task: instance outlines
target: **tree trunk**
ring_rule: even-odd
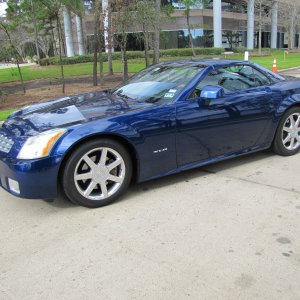
[[[66,57],[67,53],[66,47],[65,40],[64,31],[63,33],[61,22],[59,22],[59,28],[61,40],[61,47],[62,55],[63,53]]]
[[[259,29],[259,39],[258,43],[259,53],[261,56],[262,50],[262,27],[260,24]]]
[[[128,62],[126,48],[126,41],[127,37],[126,33],[124,38],[124,36],[122,37],[121,48],[122,55],[123,71],[123,79],[124,81],[128,79]]]
[[[145,60],[146,66],[147,68],[150,64],[149,59],[149,40],[148,33],[146,33],[145,36],[144,40],[145,54]]]
[[[143,26],[144,42],[145,61],[146,67],[148,67],[150,63],[149,62],[149,35],[148,30],[147,32]]]
[[[104,27],[103,20],[100,15],[100,12],[102,12],[102,1],[100,1],[99,4],[99,23],[98,32],[99,50],[99,73],[100,85],[103,85],[104,83],[104,75],[103,56],[102,51],[103,49],[103,42],[102,38],[103,36],[102,34],[104,30]]]
[[[33,17],[34,33],[35,39],[36,52],[38,61],[38,64],[40,64],[40,55],[38,41],[38,36],[36,20],[36,15],[34,6],[33,1],[34,0],[31,0],[31,4]]]
[[[22,46],[13,46],[14,48],[18,53],[21,59],[21,62],[25,62],[25,57],[26,59],[24,51]]]
[[[51,34],[51,38],[53,50],[54,53],[53,53],[56,57],[58,54],[58,53],[56,45],[56,41],[54,31],[53,29],[54,27],[52,23],[52,20],[50,20]]]
[[[155,10],[157,18],[154,25],[155,29],[154,36],[154,50],[153,63],[155,64],[159,63],[159,59],[160,41],[160,22],[161,4],[161,0],[155,0]]]
[[[100,43],[99,48],[100,48],[99,55],[99,73],[100,85],[104,86],[104,67],[103,60],[102,47],[102,43]],[[100,38],[99,40],[101,40],[101,35]]]
[[[26,91],[26,90],[22,74],[21,69],[20,67],[18,58],[16,58],[16,60],[18,71],[20,78],[20,82],[21,80],[22,88],[25,95]]]
[[[94,50],[93,67],[93,85],[96,86],[98,85],[97,68],[98,62],[98,37],[97,32],[96,34],[94,30]]]
[[[258,45],[259,53],[261,56],[262,50],[262,3],[260,3],[259,6],[259,36]]]
[[[288,30],[288,48],[291,49],[293,48],[293,43],[292,39],[293,35],[293,30],[291,24],[290,27]],[[292,24],[292,21],[291,22]]]
[[[292,45],[291,47],[291,30],[289,30],[288,33],[288,49],[291,49]]]
[[[290,40],[290,47],[291,49],[295,48],[295,41],[296,25],[298,13],[297,10],[297,5],[295,1],[294,4],[291,14],[290,21],[290,34],[289,32]]]
[[[93,69],[93,85],[96,86],[98,85],[97,71],[98,57],[98,49],[99,43],[98,39],[99,27],[99,16],[100,18],[99,11],[99,4],[98,0],[95,0],[94,3],[94,50]]]
[[[57,27],[59,43],[59,57],[61,70],[62,86],[62,93],[65,93],[65,82],[64,71],[64,67],[62,61],[62,42],[61,29],[61,25],[59,19],[59,17],[58,14],[56,18],[57,22]]]
[[[112,48],[108,48],[108,54],[107,52],[108,58],[108,75],[112,76],[113,74],[114,76],[113,65],[113,55]]]
[[[112,24],[112,9],[110,1],[108,3],[107,19],[108,17],[108,28],[107,32],[108,36],[107,35],[108,41],[108,53],[107,51],[108,59],[108,75],[110,75],[110,76],[114,74],[113,69],[113,55],[112,57],[113,49],[113,43]]]
[[[196,53],[195,52],[193,40],[191,32],[190,19],[190,8],[187,8],[186,14],[187,22],[188,32],[190,44],[192,50],[192,54],[195,58],[196,57]]]
[[[85,55],[85,51],[84,38],[83,30],[82,17],[77,15],[76,16],[76,26],[77,30],[78,46],[79,55]]]

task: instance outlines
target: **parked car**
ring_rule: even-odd
[[[141,71],[124,83],[110,91],[88,93],[30,106],[22,109],[11,115],[0,130],[0,185],[10,193],[23,198],[49,199],[56,197],[60,185],[66,196],[74,203],[89,207],[98,207],[112,203],[126,190],[131,181],[141,182],[257,151],[270,148],[280,155],[292,155],[298,152],[300,145],[300,81],[294,80],[290,81],[256,64],[244,61],[224,60],[193,59],[164,62]]]

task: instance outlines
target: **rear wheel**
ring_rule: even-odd
[[[294,107],[287,111],[282,118],[279,124],[275,137],[273,145],[273,149],[275,153],[285,156],[289,156],[294,154],[298,152],[300,148],[300,107]]]
[[[110,139],[100,139],[87,142],[72,153],[66,164],[63,172],[62,183],[63,188],[66,195],[72,202],[91,208],[100,207],[114,202],[127,188],[130,182],[132,174],[132,165],[130,157],[124,146],[118,142]]]

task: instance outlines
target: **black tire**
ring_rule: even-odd
[[[72,202],[90,208],[95,208],[107,205],[112,203],[120,197],[126,190],[130,183],[132,175],[132,162],[127,150],[121,143],[111,139],[101,138],[103,139],[92,140],[83,144],[73,152],[65,164],[62,175],[62,187],[67,198]]]
[[[297,136],[300,136],[300,126],[292,126],[291,121],[291,117],[295,121],[300,115],[300,107],[293,107],[284,113],[279,124],[274,138],[273,145],[273,151],[277,154],[284,156],[290,156],[298,153],[300,148],[300,144],[297,140]],[[292,131],[290,133],[286,131],[287,129]],[[291,128],[287,127],[291,126]],[[287,140],[287,142],[283,141]],[[291,139],[291,141],[288,140]]]

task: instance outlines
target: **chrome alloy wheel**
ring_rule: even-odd
[[[101,147],[92,150],[82,156],[75,168],[74,177],[75,186],[80,194],[87,199],[92,200],[104,200],[117,192],[122,185],[125,178],[125,174],[126,170],[124,161],[121,155],[116,151],[107,147]]]
[[[289,116],[285,122],[283,126],[282,133],[282,142],[284,146],[287,150],[293,150],[297,149],[300,145],[300,113],[294,113]]]

